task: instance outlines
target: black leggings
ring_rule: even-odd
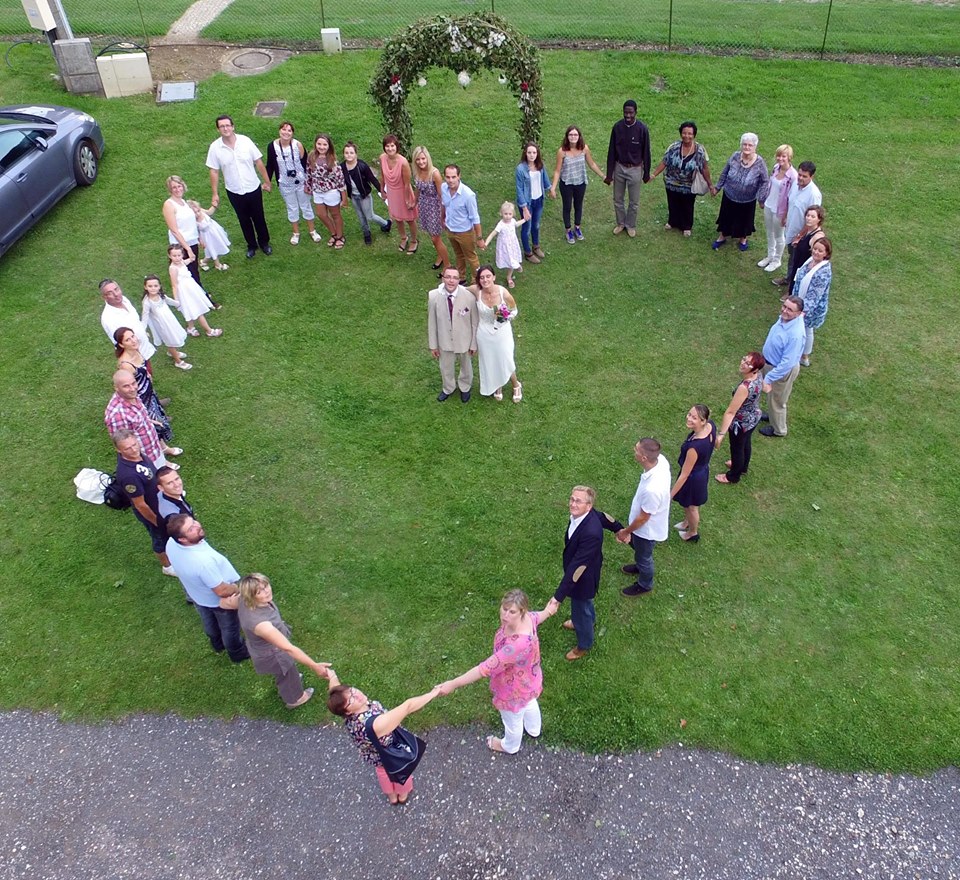
[[[747,431],[742,431],[735,433],[729,433],[729,437],[731,453],[731,467],[726,474],[729,483],[737,483],[743,475],[747,473],[752,451],[752,435],[754,428]]]
[[[571,226],[571,204],[573,204],[575,224],[578,228],[581,224],[583,203],[587,183],[575,185],[567,184],[560,180],[559,185],[562,201],[563,220],[565,228],[569,230]]]

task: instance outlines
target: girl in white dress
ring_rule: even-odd
[[[190,273],[179,244],[169,246],[167,253],[170,260],[169,272],[174,303],[183,315],[187,323],[187,333],[192,336],[200,336],[194,324],[198,321],[208,337],[218,337],[224,332],[220,328],[211,328],[204,316],[211,308],[202,288],[195,282]]]
[[[201,245],[204,251],[204,255],[199,264],[204,271],[209,269],[208,260],[213,259],[215,269],[223,271],[229,268],[228,264],[220,262],[219,257],[225,255],[229,252],[231,243],[224,228],[210,216],[216,209],[213,205],[208,209],[204,209],[194,200],[187,200],[187,204],[195,214]]]
[[[513,271],[522,271],[520,242],[518,238],[517,229],[527,221],[523,218],[515,219],[516,209],[512,202],[504,202],[501,207],[500,220],[484,242],[488,247],[492,239],[498,235],[495,258],[496,266],[507,270],[507,283],[509,288],[514,288]]]
[[[480,395],[492,395],[497,402],[503,399],[502,388],[509,378],[513,388],[513,402],[517,403],[522,400],[522,386],[517,378],[514,356],[514,339],[511,325],[518,312],[515,300],[507,290],[495,283],[494,269],[488,265],[481,265],[477,273],[478,284],[469,288],[478,298],[479,323],[477,331],[477,344],[480,374]]]
[[[186,333],[169,307],[175,302],[164,295],[159,278],[155,275],[147,275],[144,281],[144,294],[142,302],[142,322],[152,330],[155,346],[165,345],[176,367],[183,370],[190,370],[193,366],[184,360],[185,356],[179,349],[186,341]]]

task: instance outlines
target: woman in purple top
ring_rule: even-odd
[[[714,476],[717,482],[725,484],[736,484],[748,470],[752,448],[751,441],[752,433],[761,419],[761,410],[759,401],[763,383],[762,369],[767,364],[762,353],[750,352],[741,359],[739,367],[741,380],[734,390],[732,400],[723,416],[719,432],[716,437],[715,445],[718,450],[728,432],[730,437],[731,459],[726,462],[727,473]]]
[[[747,239],[755,230],[755,218],[757,201],[764,202],[770,188],[769,175],[765,161],[757,154],[758,136],[748,131],[741,136],[740,150],[731,156],[716,182],[713,192],[723,190],[721,206],[717,221],[718,237],[711,245],[715,251],[725,244],[728,237],[738,238],[740,251],[746,251],[749,246]]]
[[[334,714],[344,718],[346,728],[358,749],[362,760],[366,763],[374,765],[381,788],[392,805],[404,805],[407,801],[414,785],[412,775],[402,784],[390,781],[377,749],[368,737],[366,731],[367,720],[373,718],[372,731],[379,739],[382,746],[389,747],[392,743],[393,733],[408,715],[416,712],[442,693],[439,686],[424,694],[407,700],[393,710],[386,710],[380,702],[370,699],[358,689],[341,684],[334,668],[328,668],[328,709]]]
[[[539,623],[558,611],[558,604],[553,598],[541,612],[529,612],[529,599],[522,590],[515,589],[505,593],[500,606],[500,627],[494,637],[494,653],[481,663],[458,677],[439,685],[440,693],[446,695],[462,686],[475,682],[483,677],[489,677],[494,707],[500,711],[505,730],[503,738],[487,736],[487,745],[491,750],[513,754],[519,751],[523,732],[534,737],[539,736],[541,729],[541,715],[537,699],[542,691],[542,674],[537,630]]]

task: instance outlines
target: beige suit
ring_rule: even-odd
[[[451,317],[446,288],[442,285],[429,293],[428,308],[428,346],[432,352],[439,352],[439,358],[443,392],[449,396],[457,387],[462,392],[470,391],[473,380],[472,356],[477,347],[476,337],[479,318],[476,298],[468,289],[458,285],[453,294],[453,313]],[[459,373],[455,380],[454,367],[456,357],[459,357]]]

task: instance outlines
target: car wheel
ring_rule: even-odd
[[[96,179],[98,171],[98,159],[96,149],[92,141],[88,139],[83,139],[76,145],[74,153],[74,173],[78,185],[83,186],[92,185]]]

